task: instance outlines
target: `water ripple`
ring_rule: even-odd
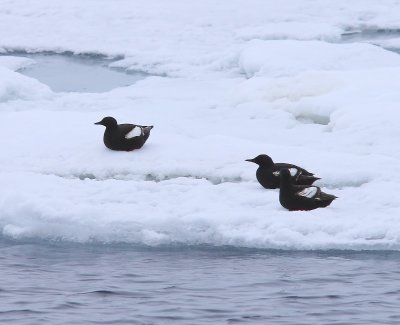
[[[50,246],[34,244],[14,246],[10,245],[1,250],[6,262],[1,265],[2,278],[0,316],[2,322],[20,325],[25,325],[28,318],[32,324],[52,324],[65,325],[73,323],[96,324],[172,324],[176,325],[241,324],[312,324],[317,318],[319,323],[330,324],[399,324],[400,291],[393,287],[399,273],[398,269],[399,255],[376,252],[302,252],[243,250],[166,249],[152,250],[135,249],[117,246],[105,249],[82,246]]]

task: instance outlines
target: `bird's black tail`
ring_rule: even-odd
[[[322,192],[321,193],[319,199],[320,205],[318,206],[323,207],[329,206],[332,202],[334,200],[338,198],[334,195],[329,194]]]
[[[155,126],[142,126],[142,129],[145,134],[146,134],[150,133],[151,129]]]

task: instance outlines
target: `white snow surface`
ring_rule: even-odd
[[[398,54],[391,52],[370,44],[332,44],[320,41],[274,40],[266,41],[254,40],[247,44],[240,56],[239,63],[242,71],[248,77],[252,77],[256,75],[264,75],[273,77],[290,76],[299,74],[301,72],[313,70],[348,70],[367,69],[371,67],[394,67],[399,66],[400,58]]]
[[[228,245],[257,248],[302,249],[400,249],[400,56],[375,45],[358,42],[341,44],[340,35],[349,30],[400,28],[400,2],[393,0],[322,1],[300,0],[278,2],[270,0],[194,1],[179,0],[163,1],[43,0],[39,2],[22,1],[3,1],[0,11],[0,50],[8,56],[0,58],[0,231],[2,237],[17,240],[60,240],[70,242],[128,243],[150,245]],[[145,71],[154,75],[129,86],[102,93],[54,93],[47,86],[16,71],[33,62],[12,56],[12,51],[90,53],[124,57],[112,66]],[[244,161],[262,153],[268,154],[276,161],[296,164],[323,178],[315,184],[338,197],[329,207],[308,212],[290,212],[279,206],[279,190],[264,190],[255,179],[256,166]],[[111,152],[102,143],[104,128],[92,124],[106,116],[114,116],[119,122],[155,126],[143,149],[132,152]]]

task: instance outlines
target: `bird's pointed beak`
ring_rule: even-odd
[[[254,164],[254,159],[247,159],[244,161],[253,162]]]
[[[94,123],[96,125],[102,125],[101,121]]]

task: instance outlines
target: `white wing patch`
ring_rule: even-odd
[[[291,176],[295,176],[297,174],[298,170],[295,168],[290,168],[288,169],[289,171]],[[276,176],[280,176],[280,171],[277,171],[273,172],[273,175]]]
[[[139,127],[135,126],[132,130],[125,135],[125,138],[128,139],[135,137],[143,135],[142,134],[142,129]]]
[[[316,194],[318,189],[316,188],[318,187],[307,187],[301,191],[295,194],[297,194],[297,195],[309,198],[313,198]]]

